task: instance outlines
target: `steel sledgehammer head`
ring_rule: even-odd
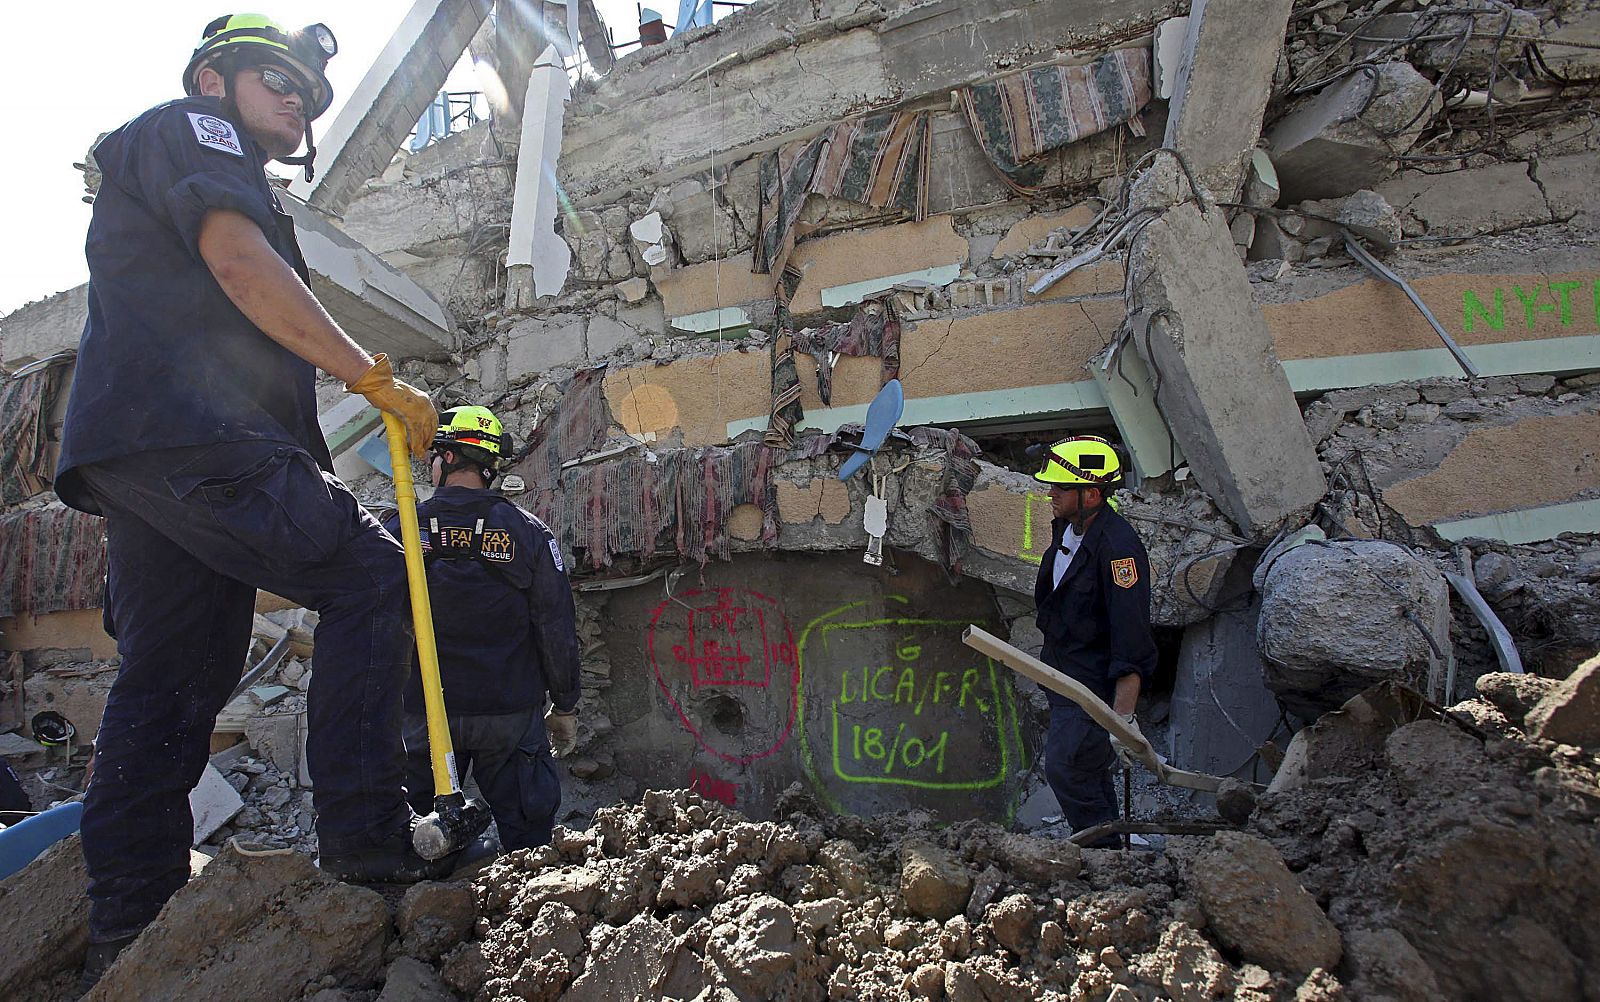
[[[475,798],[468,800],[460,791],[449,795],[434,797],[434,812],[417,820],[412,832],[413,847],[420,856],[430,861],[440,859],[464,848],[486,829],[491,819],[490,811],[484,801]]]

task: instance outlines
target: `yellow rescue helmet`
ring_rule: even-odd
[[[1034,479],[1042,484],[1109,488],[1121,483],[1123,475],[1120,459],[1114,447],[1105,438],[1089,435],[1067,437],[1054,443],[1045,451],[1040,470],[1034,474]]]
[[[465,457],[495,470],[510,457],[511,439],[498,418],[486,407],[469,405],[448,409],[441,413],[439,426],[432,444],[434,448],[456,448]]]
[[[337,42],[330,29],[319,23],[294,31],[287,30],[270,18],[260,14],[233,14],[218,17],[206,25],[199,45],[192,54],[183,76],[184,92],[192,96],[199,93],[198,75],[202,69],[221,60],[230,60],[239,68],[268,64],[288,69],[303,87],[304,113],[307,123],[328,111],[333,99],[332,88],[325,74],[326,63],[338,50]]]

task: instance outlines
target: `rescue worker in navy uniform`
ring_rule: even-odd
[[[470,768],[495,820],[505,851],[549,844],[560,799],[560,784],[551,753],[570,754],[576,741],[579,662],[573,597],[556,539],[541,521],[489,487],[511,452],[511,439],[493,413],[478,405],[444,411],[434,441],[429,471],[436,493],[417,507],[452,745],[462,780]],[[434,793],[420,674],[414,671],[405,689],[405,741],[408,755],[407,784],[412,808],[419,813],[430,812]],[[397,534],[397,516],[386,523]]]
[[[1123,481],[1120,461],[1112,444],[1096,436],[1073,436],[1050,445],[1035,479],[1049,488],[1053,513],[1051,546],[1042,561],[1036,584],[1037,623],[1044,636],[1041,660],[1091,689],[1117,712],[1131,722],[1142,685],[1150,680],[1158,659],[1150,624],[1149,559],[1137,533],[1110,504],[1110,494]],[[1045,775],[1068,821],[1077,832],[1117,818],[1118,812],[1111,771],[1116,758],[1110,734],[1073,701],[1046,689],[1051,714],[1045,749]],[[1120,848],[1116,835],[1093,844],[1097,848]]]
[[[410,848],[411,812],[404,798],[400,692],[410,660],[407,587],[401,547],[334,476],[319,425],[313,378],[320,367],[404,423],[414,452],[424,455],[438,419],[426,395],[394,378],[388,359],[367,354],[336,325],[312,295],[293,229],[263,171],[269,159],[289,159],[333,97],[323,70],[337,43],[321,24],[292,33],[260,15],[230,15],[208,24],[182,78],[187,98],[156,106],[108,135],[94,153],[104,173],[87,236],[88,311],[67,412],[56,489],[69,506],[105,517],[109,560],[107,618],[122,659],[97,738],[97,767],[86,797],[81,838],[89,875],[90,948],[83,979],[90,984],[188,878],[192,825],[187,796],[206,766],[214,718],[238,680],[247,655],[257,587],[319,611],[307,744],[324,869],[342,879],[403,881],[443,875],[451,860],[429,865]]]

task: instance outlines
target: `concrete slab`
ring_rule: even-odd
[[[1390,62],[1374,68],[1372,75],[1352,74],[1298,103],[1267,132],[1268,147],[1282,184],[1283,202],[1289,205],[1306,199],[1339,197],[1375,185],[1394,170],[1393,158],[1409,150],[1442,102],[1433,84],[1405,62]]]
[[[292,194],[330,212],[339,213],[369,180],[382,172],[441,86],[489,12],[493,0],[417,0],[320,141],[316,177],[308,183],[302,175],[290,186]]]
[[[1137,300],[1128,306],[1152,319],[1148,336],[1137,330],[1132,341],[1161,379],[1162,409],[1198,480],[1246,536],[1269,530],[1285,517],[1314,503],[1327,490],[1320,468],[1261,311],[1254,304],[1245,269],[1241,266],[1223,213],[1215,208],[1205,216],[1193,203],[1174,206],[1141,231],[1129,256]]]
[[[240,794],[228,783],[216,766],[208,764],[199,782],[189,795],[189,801],[193,822],[193,845],[201,844],[241,810],[244,805]]]
[[[655,175],[658,185],[706,169],[712,159],[724,164],[814,133],[824,124],[873,108],[904,104],[1015,68],[1020,53],[1102,50],[1108,41],[1132,38],[1174,12],[1179,5],[1159,0],[945,0],[906,6],[886,16],[881,9],[842,0],[819,0],[815,4],[786,6],[782,18],[729,18],[704,35],[625,58],[573,110],[560,171],[562,185],[579,206],[608,201],[644,176]],[[708,100],[717,108],[718,127],[703,128]],[[717,68],[688,84],[687,77],[708,66]],[[977,183],[982,175],[974,169],[966,179]]]
[[[1165,144],[1182,151],[1203,183],[1218,200],[1234,201],[1243,182],[1245,166],[1260,134],[1262,116],[1270,93],[1292,0],[1194,0],[1188,19],[1184,53],[1173,87]]]
[[[284,209],[294,219],[298,239],[312,277],[311,289],[344,330],[367,350],[388,352],[395,359],[442,356],[455,349],[454,323],[441,305],[417,284],[387,264],[338,227],[325,213],[291,197],[281,198]]]
[[[1171,707],[1170,754],[1176,767],[1218,775],[1235,775],[1245,780],[1266,781],[1271,771],[1258,764],[1248,764],[1256,748],[1273,734],[1279,715],[1278,703],[1266,686],[1255,639],[1259,601],[1245,611],[1224,613],[1184,629]]]

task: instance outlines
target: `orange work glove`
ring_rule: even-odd
[[[426,456],[438,428],[438,413],[425,393],[395,377],[386,353],[375,354],[373,366],[355,383],[346,385],[346,391],[360,394],[375,408],[398,417],[406,428],[409,450],[414,457],[420,459]]]

